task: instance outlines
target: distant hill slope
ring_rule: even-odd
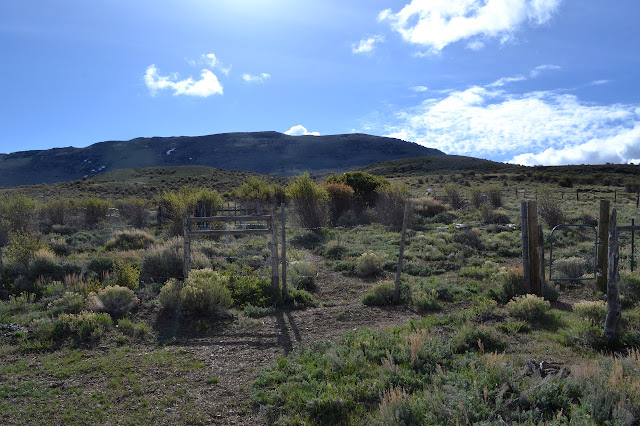
[[[388,161],[381,162],[360,168],[360,170],[369,173],[386,177],[401,176],[414,176],[437,173],[442,174],[455,173],[459,173],[463,171],[472,171],[478,173],[517,173],[532,169],[528,167],[503,163],[470,157],[454,155],[433,155],[427,157]]]
[[[128,141],[110,141],[97,143],[85,148],[61,148],[39,151],[26,151],[0,155],[0,186],[6,187],[70,181],[108,171],[130,168],[198,165],[218,168],[284,176],[291,176],[307,171],[314,173],[342,172],[385,160],[430,156],[444,153],[417,144],[396,139],[362,134],[353,134],[322,136],[290,136],[275,132],[255,132],[251,133],[230,133],[191,137],[165,137],[139,138]]]

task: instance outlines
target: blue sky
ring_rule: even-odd
[[[196,135],[230,132],[274,130],[294,134],[335,134],[357,132],[393,136],[454,154],[525,164],[640,163],[640,49],[636,46],[640,38],[640,2],[629,0],[606,2],[599,0],[320,0],[135,0],[50,0],[18,1],[0,0],[0,81],[3,97],[0,106],[0,153],[68,146],[82,147],[105,140],[126,140],[138,137]]]

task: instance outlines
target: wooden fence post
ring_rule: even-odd
[[[282,247],[281,252],[282,274],[281,272],[282,278],[283,296],[286,296],[287,292],[287,267],[286,244],[286,229],[285,204],[281,203],[281,231],[282,241],[281,240]]]
[[[540,273],[540,267],[539,246],[538,235],[537,212],[537,202],[533,201],[529,201],[527,208],[527,218],[528,224],[529,246],[530,282],[531,292],[539,296],[542,296],[541,290]]]
[[[183,253],[183,276],[185,280],[188,278],[191,267],[191,256],[190,258],[191,244],[189,231],[188,218],[188,213],[186,210],[183,214],[183,232],[184,236]]]
[[[270,244],[271,245],[272,265],[272,274],[271,283],[273,291],[277,293],[279,289],[278,264],[278,243],[277,226],[277,222],[276,209],[274,204],[271,217],[271,223],[272,233],[271,231],[272,240]],[[284,293],[283,296],[287,296]]]
[[[528,210],[526,201],[521,201],[521,223],[522,245],[522,258],[524,281],[527,292],[530,292],[529,248],[528,225],[527,216]]]
[[[538,225],[538,243],[539,243],[538,247],[539,251],[538,253],[540,265],[540,292],[539,296],[544,297],[546,290],[545,264],[544,249],[544,241],[543,230],[542,225]]]
[[[608,264],[608,243],[610,227],[609,215],[610,217],[610,200],[600,200],[599,222],[598,233],[597,265],[596,286],[596,290],[603,294],[607,294]]]
[[[608,278],[607,289],[607,314],[603,337],[610,341],[616,341],[619,337],[621,318],[621,305],[619,291],[620,279],[619,268],[619,250],[618,243],[619,231],[617,227],[616,209],[614,208],[611,214],[609,228]]]
[[[393,302],[397,304],[399,302],[400,288],[400,281],[402,269],[405,242],[407,225],[408,220],[409,202],[407,201],[404,208],[403,222],[402,227],[397,270],[395,281],[395,288],[393,298]]]

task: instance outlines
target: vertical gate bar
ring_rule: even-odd
[[[286,227],[285,204],[281,202],[281,225],[282,229],[281,233],[282,239],[281,243],[282,245],[281,252],[282,284],[283,290],[283,294],[286,295],[287,291],[287,268],[286,245]]]
[[[635,271],[634,270],[634,238],[635,230],[636,229],[632,228],[631,233],[631,272]],[[632,227],[635,226],[635,219],[632,218],[631,225],[632,223]]]
[[[529,249],[529,258],[530,270],[529,268],[531,292],[539,296],[542,296],[541,290],[540,273],[540,260],[538,254],[539,246],[538,237],[537,214],[537,202],[533,201],[528,203],[527,219],[528,221]]]
[[[528,225],[527,218],[527,202],[522,200],[521,205],[521,223],[522,245],[522,253],[523,271],[525,286],[528,290],[530,287],[529,259]]]
[[[598,235],[597,266],[596,290],[605,295],[607,290],[608,268],[608,249],[609,227],[609,222],[610,200],[600,200],[599,222]]]

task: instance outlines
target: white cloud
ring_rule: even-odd
[[[394,13],[389,9],[382,11],[378,16],[378,21],[388,21],[393,29],[402,35],[405,41],[419,45],[429,47],[431,51],[437,53],[450,44],[461,40],[479,37],[495,37],[503,44],[512,37],[512,33],[525,24],[540,25],[549,21],[557,10],[562,0],[412,0],[398,12]],[[469,48],[481,48],[482,42],[476,39],[467,44]]]
[[[551,71],[560,70],[561,68],[560,66],[552,64],[544,64],[546,65],[541,65],[536,67],[532,70],[531,70],[529,74],[531,78],[535,78],[539,76],[540,75],[542,71]]]
[[[485,46],[485,45],[482,41],[478,40],[472,40],[467,44],[467,48],[476,51],[482,50]]]
[[[377,123],[373,126],[390,136],[412,141],[453,154],[495,158],[526,165],[544,164],[548,165],[561,164],[628,163],[640,158],[640,105],[619,104],[599,105],[582,101],[577,96],[557,91],[538,91],[515,94],[507,91],[504,84],[527,79],[520,76],[502,79],[484,86],[476,86],[439,95],[431,91],[433,97],[423,101],[420,105],[398,112],[393,123]]]
[[[309,132],[304,126],[300,125],[294,125],[296,126],[292,126],[289,130],[285,132],[286,135],[295,136],[302,136],[307,135],[320,136],[320,132]]]
[[[215,74],[206,69],[201,71],[201,79],[196,81],[190,77],[183,80],[178,80],[177,74],[169,76],[160,76],[155,65],[152,65],[147,68],[144,79],[145,83],[152,95],[156,95],[160,91],[167,89],[173,91],[174,96],[181,95],[207,97],[218,94],[223,95],[223,88]]]
[[[428,87],[420,85],[421,86],[414,86],[409,89],[413,90],[411,91],[420,92],[418,93],[428,91]]]
[[[374,51],[376,47],[376,44],[380,43],[384,41],[384,37],[380,35],[376,35],[360,40],[361,42],[352,44],[352,53],[356,54],[369,53]]]
[[[201,55],[201,63],[211,69],[217,69],[225,75],[229,75],[231,70],[231,66],[226,67],[217,57],[214,53],[209,53]]]
[[[262,83],[268,79],[271,78],[271,75],[267,73],[262,73],[258,75],[252,75],[245,73],[242,77],[245,82],[250,83]]]

